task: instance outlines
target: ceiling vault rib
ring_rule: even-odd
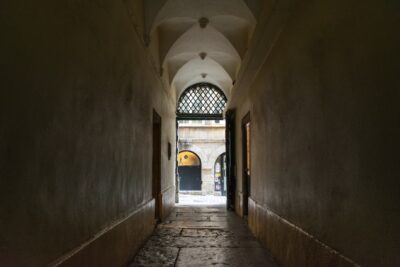
[[[152,17],[146,20],[151,23],[148,31],[150,41],[149,48],[154,50],[152,53],[158,62],[160,75],[165,85],[175,92],[176,98],[187,88],[196,83],[210,83],[220,88],[228,98],[234,82],[237,78],[243,57],[247,50],[248,45],[256,24],[256,20],[252,12],[243,0],[166,0],[159,0],[154,6],[159,8],[151,11]]]

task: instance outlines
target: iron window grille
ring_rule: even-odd
[[[189,87],[183,92],[178,101],[177,111],[177,115],[178,119],[222,119],[224,110],[226,105],[227,99],[225,95],[222,90],[215,86],[211,84],[207,83],[199,83],[193,85]]]

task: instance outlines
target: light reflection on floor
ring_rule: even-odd
[[[179,193],[179,203],[175,204],[178,206],[217,206],[226,205],[226,196],[202,195],[191,195]]]
[[[223,206],[215,206],[203,205],[206,203],[213,203],[209,200],[222,199],[221,197],[184,197],[184,199],[200,200],[204,203],[195,206],[185,206],[181,205],[174,208],[171,214],[160,223],[157,226],[153,234],[135,257],[129,267],[223,267],[227,266],[236,267],[277,267],[271,255],[256,239],[252,234],[243,220],[234,213],[229,211]]]

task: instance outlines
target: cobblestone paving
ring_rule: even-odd
[[[138,253],[129,267],[150,266],[154,267],[163,266],[218,266],[232,266],[243,267],[247,266],[262,267],[277,267],[270,255],[252,235],[241,219],[231,212],[227,212],[223,206],[219,207],[189,207],[181,206],[175,208],[174,212],[163,223],[159,224],[154,233],[145,245]]]

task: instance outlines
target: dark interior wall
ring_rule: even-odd
[[[398,251],[400,245],[399,224],[400,169],[399,158],[400,96],[399,61],[400,36],[398,32],[400,6],[398,1],[330,1],[303,1],[297,6],[250,90],[250,106],[252,125],[252,198],[265,212],[257,213],[258,225],[252,227],[257,231],[266,233],[262,237],[269,248],[282,248],[278,259],[283,265],[291,261],[287,257],[296,256],[294,250],[303,250],[304,262],[313,267],[311,258],[316,256],[309,248],[310,242],[301,247],[290,247],[299,236],[291,236],[278,228],[285,222],[298,227],[340,253],[363,266],[400,266]],[[267,225],[268,219],[262,222],[261,216],[268,217],[270,212],[281,217],[280,223]],[[239,108],[240,115],[248,112]],[[296,266],[306,266],[297,262]]]
[[[50,1],[2,2],[0,10],[1,31],[0,134],[0,266],[42,266],[48,264],[91,238],[96,234],[129,215],[151,201],[151,158],[152,109],[156,109],[163,119],[162,160],[163,189],[173,186],[174,161],[166,158],[167,142],[174,143],[175,137],[174,104],[171,96],[165,92],[146,58],[146,52],[134,29],[123,1],[100,0],[88,1]],[[108,252],[110,257],[120,255],[125,248],[109,247]],[[152,217],[148,216],[150,221],[141,223],[153,224]]]

